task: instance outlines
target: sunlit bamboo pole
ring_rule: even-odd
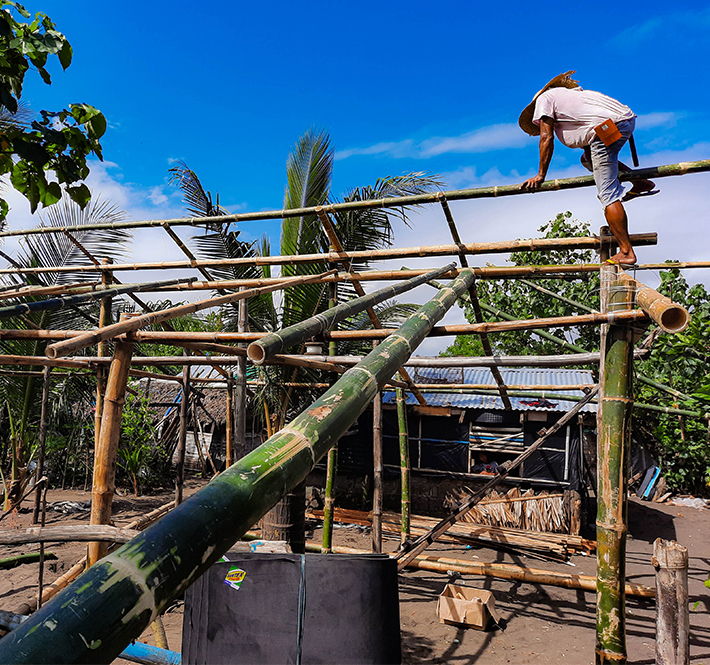
[[[335,495],[335,486],[337,475],[337,466],[338,446],[337,443],[327,453],[325,492],[323,512],[322,543],[322,553],[328,553],[332,552]],[[329,308],[335,307],[337,303],[337,284],[334,283],[329,286],[330,299],[329,297]],[[335,356],[337,352],[337,346],[335,342],[331,341],[328,346],[328,357]]]
[[[438,192],[387,198],[334,203],[330,205],[235,214],[220,217],[220,223],[291,218],[317,214],[319,207],[328,212],[390,208],[397,208],[407,205],[419,205],[437,202]],[[69,231],[109,229],[152,228],[167,224],[171,226],[196,226],[214,224],[214,217],[205,217],[180,218],[164,220],[149,220],[69,225],[62,227],[37,227],[29,229],[7,231],[0,233],[0,237],[5,237],[64,232]],[[710,171],[710,160],[692,161],[634,170],[620,174],[619,179],[624,182],[638,180],[658,178]],[[522,195],[530,196],[527,190],[522,190],[520,184],[507,185],[457,190],[449,190],[443,193],[449,201]],[[594,186],[593,176],[586,175],[570,178],[549,180],[541,185],[540,192]]]
[[[327,451],[361,414],[387,379],[391,377],[422,342],[433,324],[445,314],[472,279],[470,271],[464,273],[406,320],[397,333],[374,350],[357,367],[353,368],[319,399],[259,448],[240,460],[143,533],[90,568],[60,595],[0,641],[0,662],[35,663],[50,660],[54,662],[110,662],[195,580],[202,574],[281,497],[303,480]]]
[[[186,441],[188,422],[189,396],[190,390],[190,366],[184,364],[182,378],[182,392],[180,406],[180,415],[178,439],[177,452],[177,459],[175,467],[175,507],[181,504],[183,500],[184,468],[186,448]],[[183,353],[187,355],[187,350]]]
[[[382,553],[382,526],[383,494],[384,490],[383,483],[384,462],[383,457],[382,416],[382,394],[378,390],[373,401],[373,493],[372,524],[371,538],[372,542],[372,551],[376,553]]]
[[[400,464],[401,470],[401,542],[403,543],[409,539],[410,533],[411,499],[410,498],[410,460],[409,451],[408,428],[405,396],[403,390],[398,388],[396,391],[399,437]]]
[[[38,524],[41,509],[44,484],[38,483],[44,473],[47,428],[50,383],[50,373],[52,368],[46,366],[43,370],[43,378],[41,402],[40,424],[39,428],[37,446],[38,451],[37,456],[37,465],[35,477],[35,481],[37,489],[35,496],[34,506],[32,520],[32,524]]]
[[[437,245],[342,252],[333,251],[321,253],[267,256],[255,256],[220,259],[203,259],[198,261],[184,260],[115,264],[111,267],[113,271],[136,270],[150,270],[204,268],[220,268],[244,266],[294,265],[307,264],[336,263],[345,259],[350,261],[367,260],[371,261],[410,258],[452,256],[459,254],[462,249],[454,244]],[[482,243],[470,243],[461,246],[467,255],[531,251],[547,251],[563,249],[599,249],[599,238],[585,238],[575,237],[550,239],[542,238]],[[104,270],[103,266],[94,264],[82,266],[43,266],[23,268],[8,268],[0,270],[0,274],[22,275],[26,274],[91,273]],[[631,234],[630,239],[634,246],[656,245],[657,241],[657,234]],[[557,266],[560,272],[564,272],[565,266]],[[358,273],[353,275],[352,279],[357,282]]]
[[[90,523],[95,525],[110,524],[112,502],[115,486],[115,477],[117,454],[122,416],[133,344],[129,342],[117,342],[110,368],[107,382],[99,441],[95,452]],[[92,565],[107,553],[107,543],[91,542],[88,548],[88,565]]]
[[[287,278],[279,284],[262,288],[246,290],[218,297],[179,306],[138,316],[131,319],[107,326],[94,332],[90,332],[76,338],[49,345],[46,350],[47,356],[53,358],[64,356],[105,340],[151,325],[163,322],[202,310],[218,306],[265,293],[294,286],[312,283],[318,280],[322,275],[300,276],[293,278]]]

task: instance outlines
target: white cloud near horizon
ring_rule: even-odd
[[[609,44],[624,51],[642,47],[646,42],[657,39],[661,34],[667,40],[670,34],[674,34],[686,41],[699,37],[704,42],[707,38],[707,30],[710,26],[710,8],[706,8],[695,10],[679,11],[653,17],[624,29],[609,40]]]

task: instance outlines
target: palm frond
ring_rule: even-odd
[[[187,165],[184,161],[179,161],[168,170],[170,174],[169,183],[177,185],[182,191],[184,196],[183,200],[190,214],[197,217],[221,216],[229,213],[219,205],[219,194],[216,194],[216,201],[213,203],[211,192],[205,190],[198,176]]]

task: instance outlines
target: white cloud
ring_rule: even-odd
[[[623,50],[629,50],[641,47],[647,42],[654,40],[662,36],[665,43],[672,36],[683,40],[686,44],[697,36],[704,43],[707,37],[706,32],[710,24],[710,8],[706,8],[694,11],[681,11],[653,17],[625,29],[610,39],[611,45]]]
[[[652,112],[654,113],[642,114],[637,117],[635,131],[641,131],[658,127],[674,127],[677,123],[677,121],[683,117],[683,114],[672,112]]]
[[[511,148],[521,148],[528,145],[528,138],[515,123],[507,123],[488,126],[471,131],[458,136],[442,137],[433,137],[419,141],[411,139],[395,142],[381,142],[365,148],[355,148],[342,150],[335,153],[335,160],[341,160],[357,155],[383,155],[394,158],[427,158],[448,153],[478,153]]]
[[[152,204],[156,206],[164,205],[169,202],[168,196],[165,195],[161,186],[156,186],[151,189],[148,195],[148,198]]]

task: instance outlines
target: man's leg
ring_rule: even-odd
[[[636,263],[636,256],[630,241],[628,230],[628,221],[626,213],[621,201],[617,201],[607,206],[604,211],[605,217],[612,233],[617,241],[619,246],[619,252],[610,259],[622,265],[630,265]]]

